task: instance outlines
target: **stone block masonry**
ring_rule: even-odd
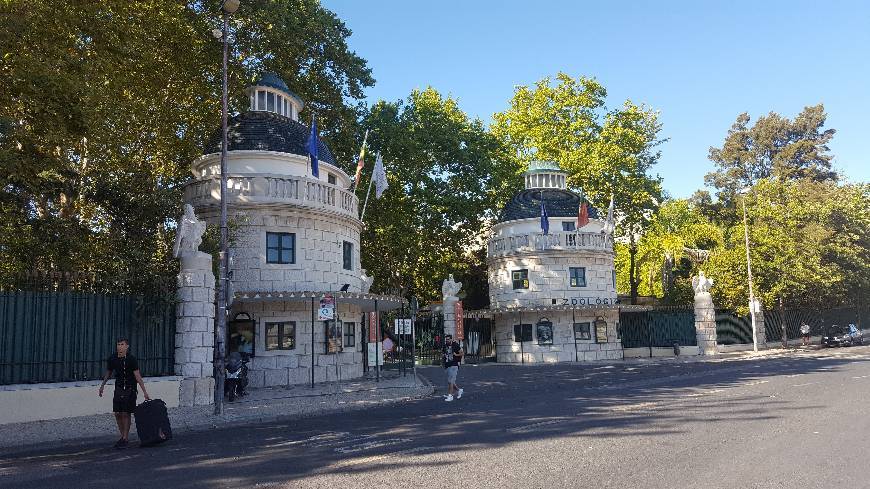
[[[175,373],[183,377],[180,388],[179,405],[184,406],[205,405],[213,403],[214,381],[213,377],[215,300],[215,278],[211,270],[212,266],[211,256],[201,252],[182,257],[182,267],[177,280],[179,302],[176,309]]]

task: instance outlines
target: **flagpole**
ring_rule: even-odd
[[[367,137],[369,133],[369,129],[366,129],[363,142],[361,148],[360,154],[357,161],[357,169],[355,175],[354,182],[352,186],[353,193],[355,193],[357,188],[358,176],[361,173],[362,169],[359,164],[360,164],[360,160],[364,158],[366,143],[367,143]]]
[[[370,192],[372,187],[374,175],[374,170],[370,178],[370,181],[366,195],[362,212],[360,219],[362,222],[364,219],[365,212],[367,205],[367,203],[369,199]],[[378,158],[380,154],[378,152]]]

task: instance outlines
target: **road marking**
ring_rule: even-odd
[[[870,375],[862,375],[864,376],[859,376],[851,377],[854,379],[861,379],[865,378],[870,377]]]
[[[612,411],[630,411],[647,408],[654,407],[661,403],[666,401],[662,401],[660,402],[647,402],[628,405],[618,406],[611,408]]]
[[[820,382],[809,382],[811,383],[798,384],[791,386],[794,387],[802,387],[817,384]]]
[[[751,386],[763,384],[770,382],[767,380],[757,380],[759,381],[750,382],[742,384],[744,386]]]
[[[412,439],[402,438],[395,438],[393,439],[388,439],[371,441],[355,445],[351,445],[337,448],[334,449],[335,452],[346,454],[350,453],[354,453],[362,451],[410,442]]]
[[[720,392],[724,392],[724,389],[711,389],[713,390],[709,390],[691,394],[690,394],[685,397],[698,397],[706,395],[720,393]]]
[[[321,473],[325,471],[344,467],[367,464],[380,461],[386,459],[390,459],[395,460],[397,456],[410,456],[422,452],[435,450],[434,447],[424,446],[426,447],[418,447],[406,450],[364,457],[354,457],[356,458],[342,460],[328,465],[319,470]]]
[[[561,423],[567,420],[567,418],[561,418],[563,419],[558,419],[540,422],[522,426],[508,429],[507,431],[514,433],[523,433],[533,431],[541,427],[548,426]]]

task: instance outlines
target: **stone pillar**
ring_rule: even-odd
[[[445,279],[442,284],[443,312],[444,324],[443,322],[444,335],[452,335],[456,340],[456,328],[455,305],[459,300],[457,295],[463,283],[453,281],[453,276],[451,273],[448,279]]]
[[[693,287],[695,291],[694,302],[694,309],[696,336],[700,355],[716,355],[718,352],[716,326],[716,315],[714,305],[709,290],[712,285],[712,280],[706,278],[701,271],[698,276],[693,278]]]
[[[176,311],[175,360],[175,374],[183,377],[180,395],[180,404],[184,406],[205,405],[214,403],[214,381],[213,362],[214,356],[215,278],[212,272],[212,258],[209,254],[197,251],[181,254],[181,270],[178,276],[178,302]]]
[[[754,304],[750,304],[750,307],[754,307],[756,323],[756,341],[759,349],[766,347],[766,338],[765,323],[763,309],[761,302],[755,299]]]

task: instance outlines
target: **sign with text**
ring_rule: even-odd
[[[395,333],[398,334],[410,335],[412,333],[411,326],[411,319],[397,319],[394,321],[395,325]]]
[[[378,324],[378,316],[377,312],[370,312],[369,315],[368,340],[369,343],[374,343],[378,342],[378,330],[377,332]]]
[[[369,343],[367,346],[367,364],[371,367],[381,365],[383,365],[383,349],[381,343]]]
[[[464,327],[463,308],[462,301],[457,301],[454,305],[454,313],[456,329],[455,340],[464,340]]]
[[[320,300],[319,313],[319,320],[323,321],[335,319],[335,298],[331,295],[327,295]]]

